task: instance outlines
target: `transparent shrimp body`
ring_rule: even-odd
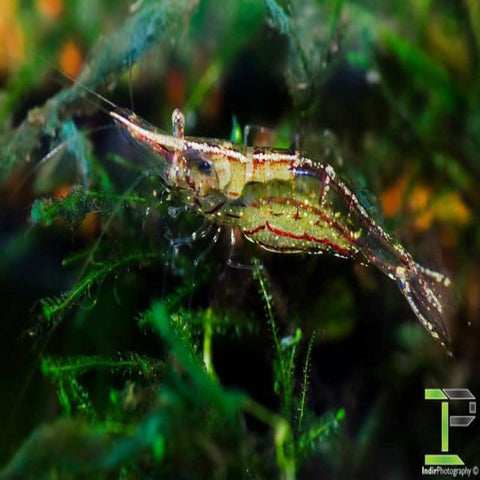
[[[248,240],[267,250],[280,253],[329,253],[346,258],[359,258],[376,266],[397,284],[419,320],[432,336],[448,349],[450,341],[446,325],[443,296],[450,283],[449,279],[441,274],[422,267],[414,261],[410,254],[374,220],[352,189],[338,176],[330,165],[313,161],[299,152],[243,145],[221,140],[184,136],[184,116],[177,108],[172,114],[173,136],[167,135],[127,111],[110,113],[135,141],[160,154],[167,163],[164,180],[169,185],[176,188],[185,204],[215,223],[238,227]]]

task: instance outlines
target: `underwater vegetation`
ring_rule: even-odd
[[[475,2],[419,1],[143,0],[131,2],[39,0],[22,2],[10,0],[0,5],[0,226],[1,373],[0,418],[0,477],[46,477],[289,478],[410,477],[420,471],[425,453],[440,449],[438,412],[424,403],[424,388],[465,387],[480,396],[479,353],[480,327],[480,164],[478,159],[480,132],[480,9]],[[172,109],[183,108],[187,135],[242,141],[242,126],[251,125],[249,143],[287,149],[296,142],[309,158],[331,165],[346,180],[374,223],[399,238],[421,264],[449,275],[453,294],[446,302],[453,357],[427,335],[392,282],[371,267],[325,255],[276,255],[245,241],[236,228],[207,228],[183,193],[166,180],[158,155],[132,142],[111,119],[112,105],[125,108],[170,132]],[[451,447],[470,465],[480,464],[477,419],[471,427],[451,433]]]

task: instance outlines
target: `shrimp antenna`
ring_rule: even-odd
[[[60,68],[41,56],[37,54],[40,58],[52,68],[57,71],[63,76],[70,80],[72,82],[73,86],[77,86],[83,89],[91,94],[106,104],[116,109],[119,107],[116,104],[94,90],[82,83],[64,71]]]

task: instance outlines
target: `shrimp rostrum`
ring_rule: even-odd
[[[445,319],[446,315],[442,295],[451,282],[446,276],[423,267],[414,261],[411,255],[374,220],[352,189],[338,176],[330,165],[311,160],[300,152],[243,145],[221,140],[184,136],[184,115],[177,108],[172,115],[173,135],[167,135],[127,110],[112,111],[111,115],[128,133],[134,141],[159,155],[163,159],[162,176],[167,185],[176,189],[185,204],[216,224],[238,227],[246,238],[263,249],[279,253],[329,253],[346,258],[357,258],[374,265],[396,283],[419,320],[429,333],[449,351],[450,341]]]

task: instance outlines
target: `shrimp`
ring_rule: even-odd
[[[222,140],[184,136],[184,116],[178,108],[172,113],[173,135],[167,135],[126,109],[117,109],[109,113],[135,142],[161,157],[161,176],[166,184],[178,192],[184,204],[211,222],[239,228],[246,239],[266,250],[278,253],[329,253],[344,258],[359,259],[374,265],[396,283],[418,319],[428,332],[450,352],[450,339],[445,320],[446,316],[442,294],[451,283],[448,277],[419,265],[398,241],[388,234],[371,216],[358,197],[345,181],[338,177],[331,165],[314,161],[300,152],[238,144]]]

